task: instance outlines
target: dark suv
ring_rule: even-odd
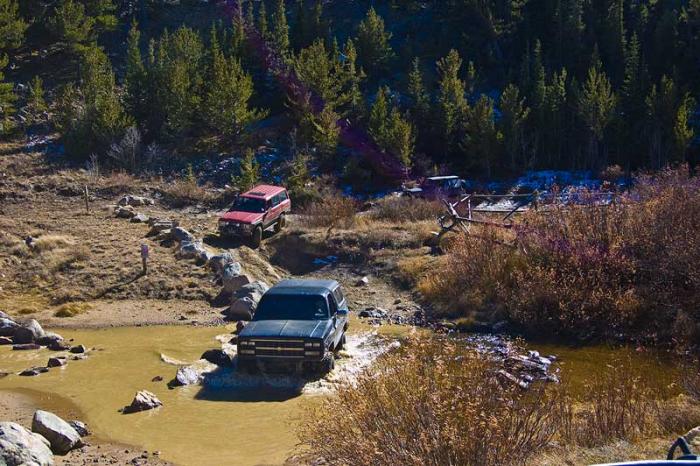
[[[338,282],[333,280],[283,280],[266,292],[261,299],[251,322],[240,332],[238,342],[238,368],[244,371],[253,372],[260,370],[267,372],[281,372],[326,373],[334,368],[334,353],[344,347],[348,325],[348,305]]]

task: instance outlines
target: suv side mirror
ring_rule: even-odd
[[[340,317],[344,317],[348,315],[348,311],[345,309],[338,309],[336,315]]]

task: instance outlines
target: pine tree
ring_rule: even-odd
[[[267,40],[271,37],[268,28],[268,21],[266,8],[265,4],[265,0],[260,2],[260,6],[258,10],[257,21],[257,26],[258,32],[263,39]]]
[[[322,161],[326,164],[332,162],[337,150],[340,134],[340,129],[337,124],[340,117],[331,107],[327,106],[317,115],[313,119],[314,130],[312,138],[313,143],[316,147]]]
[[[459,77],[462,60],[457,51],[453,49],[449,52],[447,56],[439,60],[437,64],[439,79],[439,94],[438,98],[439,110],[439,118],[441,122],[441,130],[444,143],[444,150],[448,153],[453,152],[456,148],[456,134],[468,109],[468,105],[465,95],[465,84]]]
[[[370,7],[365,18],[358,27],[357,42],[359,60],[363,67],[371,73],[375,73],[384,69],[393,57],[394,53],[389,43],[392,34],[386,31],[383,19],[377,14],[374,8]]]
[[[78,158],[85,158],[93,153],[102,154],[116,140],[120,137],[131,123],[124,109],[117,90],[114,73],[108,58],[102,50],[92,46],[83,53],[80,69],[80,88],[68,86],[62,94],[59,106],[58,126],[64,140],[68,155]]]
[[[24,41],[24,35],[28,25],[19,15],[19,10],[17,0],[0,0],[0,52],[7,50],[18,48]]]
[[[361,90],[360,85],[365,76],[362,70],[357,68],[357,52],[352,39],[348,38],[343,50],[343,54],[345,58],[344,67],[344,72],[345,76],[343,80],[343,84],[347,89],[345,101],[347,101],[349,114],[356,118],[363,118],[365,111],[364,102],[364,98]]]
[[[308,165],[309,165],[309,156],[304,152],[297,152],[294,157],[291,166],[290,173],[287,179],[287,186],[295,197],[306,191],[306,185],[311,181],[311,177]]]
[[[85,11],[88,16],[94,18],[96,27],[99,32],[113,30],[118,25],[118,21],[115,15],[117,9],[112,0],[83,0],[85,5]]]
[[[127,44],[126,69],[125,76],[126,106],[130,114],[135,117],[137,121],[142,121],[144,114],[148,112],[147,106],[147,73],[143,61],[140,48],[140,39],[141,35],[137,24],[134,20],[128,33]]]
[[[412,125],[405,119],[401,115],[397,108],[393,108],[390,115],[389,122],[389,132],[388,151],[396,156],[406,169],[410,169],[412,165],[415,146],[415,137]]]
[[[599,152],[599,145],[603,138],[605,129],[612,119],[616,103],[616,97],[612,90],[610,82],[604,72],[594,67],[590,67],[587,78],[584,83],[579,94],[577,109],[579,116],[586,126],[589,132],[589,153],[588,167],[595,167],[600,165]]]
[[[482,95],[473,106],[469,108],[465,122],[465,135],[460,145],[464,152],[467,158],[465,162],[469,165],[475,165],[485,170],[486,175],[490,177],[497,161],[501,136],[496,128],[494,115],[493,100],[486,95]]]
[[[17,97],[14,92],[14,87],[12,83],[8,83],[4,81],[5,77],[3,72],[9,61],[7,56],[0,56],[0,135],[4,135],[14,128],[10,117],[14,115],[15,111],[14,103],[16,102]]]
[[[85,6],[77,0],[60,0],[59,5],[55,9],[54,14],[49,20],[48,26],[53,33],[64,46],[76,52],[83,50],[84,46],[95,39],[95,19],[85,13]]]
[[[520,97],[519,90],[516,85],[510,84],[503,91],[500,98],[500,106],[501,117],[499,123],[499,127],[502,134],[506,156],[509,158],[511,170],[515,171],[519,168],[524,168],[525,163],[522,159],[525,143],[525,126],[531,110],[525,104],[525,99]]]
[[[424,80],[422,71],[420,67],[420,61],[417,57],[413,59],[411,71],[408,76],[408,94],[411,99],[411,108],[413,120],[416,126],[422,126],[426,124],[430,110],[430,98],[425,88]]]
[[[681,160],[694,134],[689,122],[690,116],[696,102],[686,93],[681,95],[674,81],[663,75],[658,85],[653,85],[646,100],[650,157],[651,167],[658,169],[671,162]]]
[[[289,34],[289,27],[287,22],[286,13],[285,0],[278,0],[275,10],[272,17],[272,34],[273,42],[278,52],[284,55],[288,53],[290,45]]]
[[[241,192],[247,191],[254,187],[260,180],[260,169],[254,153],[252,149],[247,149],[243,158],[240,164],[239,175],[232,177],[232,184]]]
[[[695,100],[687,92],[680,100],[673,129],[674,140],[677,160],[682,160],[695,134],[694,130],[689,121],[696,104]]]
[[[33,122],[37,122],[42,121],[43,115],[48,109],[44,96],[44,92],[43,81],[39,76],[35,76],[29,86],[29,94],[27,103],[27,107],[32,118]]]
[[[368,132],[380,148],[384,149],[388,146],[388,142],[390,138],[389,123],[389,89],[385,87],[380,87],[375,97],[375,99],[370,111],[368,125]]]

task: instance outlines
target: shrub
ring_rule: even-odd
[[[333,228],[349,228],[354,222],[354,218],[357,212],[357,207],[354,200],[337,194],[328,194],[323,196],[321,200],[313,202],[304,208],[301,213],[305,218],[306,225],[313,227],[327,227],[329,231]]]
[[[59,307],[54,314],[55,317],[64,318],[73,317],[82,313],[86,312],[92,308],[90,304],[82,302],[75,302],[71,303],[67,303]]]
[[[427,299],[437,301],[441,308],[457,313],[496,309],[507,312],[509,318],[534,334],[551,333],[585,339],[607,337],[620,334],[669,341],[674,338],[685,343],[700,343],[700,193],[700,180],[687,177],[683,169],[665,171],[653,176],[638,177],[631,191],[609,206],[589,205],[554,205],[524,214],[511,233],[495,232],[488,228],[472,227],[470,235],[457,236],[448,247],[446,264],[418,285]],[[592,198],[595,193],[581,192],[578,196]]]
[[[387,197],[378,201],[376,206],[371,212],[371,218],[378,220],[384,220],[398,223],[419,221],[436,219],[443,209],[439,202],[419,199],[411,199],[403,197]]]
[[[557,396],[549,393],[541,386],[530,392],[501,383],[496,375],[496,368],[486,359],[473,352],[459,348],[449,341],[417,340],[399,354],[389,356],[374,369],[361,376],[353,386],[341,388],[337,396],[324,400],[319,408],[310,413],[302,428],[301,439],[330,464],[380,465],[439,465],[452,464],[475,465],[497,465],[521,462],[549,443],[558,426]]]

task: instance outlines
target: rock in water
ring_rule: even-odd
[[[67,364],[66,359],[53,357],[48,359],[47,367],[51,368],[54,367],[59,367],[64,366]]]
[[[73,421],[68,421],[68,424],[82,437],[84,437],[90,435],[90,432],[86,424],[80,421],[76,420],[71,420]]]
[[[215,365],[225,367],[229,367],[233,365],[233,361],[232,357],[221,349],[213,349],[205,351],[202,355],[201,358]]]
[[[71,450],[79,447],[83,445],[81,437],[78,433],[72,426],[62,419],[54,414],[46,411],[38,410],[34,414],[32,422],[32,431],[45,437],[49,442],[54,453],[61,454],[66,454]]]
[[[20,326],[20,325],[15,322],[11,319],[4,317],[0,317],[0,336],[8,337],[12,337]]]
[[[1,336],[0,339],[0,345],[11,345],[12,343],[12,339],[8,337],[4,336]]]
[[[44,336],[36,340],[36,343],[45,346],[53,346],[59,344],[63,341],[63,337],[61,335],[51,332],[45,332]]]
[[[82,354],[86,352],[86,349],[84,345],[78,345],[70,348],[70,353],[77,354]]]
[[[54,463],[49,441],[41,435],[31,432],[20,425],[13,422],[0,422],[0,464],[11,466],[52,466]]]
[[[12,349],[15,350],[37,350],[41,348],[41,346],[37,344],[33,343],[26,343],[22,344],[17,344],[13,345]]]
[[[42,338],[46,335],[43,329],[36,319],[32,319],[24,325],[17,328],[14,335],[13,339],[14,343],[19,344],[28,343],[32,343]]]
[[[146,390],[142,390],[137,392],[134,398],[129,406],[126,406],[123,410],[124,414],[131,413],[153,409],[162,406],[163,404],[154,394]]]
[[[43,367],[39,366],[41,367],[35,367],[28,369],[25,370],[19,373],[20,376],[35,376],[49,371],[48,367]]]

